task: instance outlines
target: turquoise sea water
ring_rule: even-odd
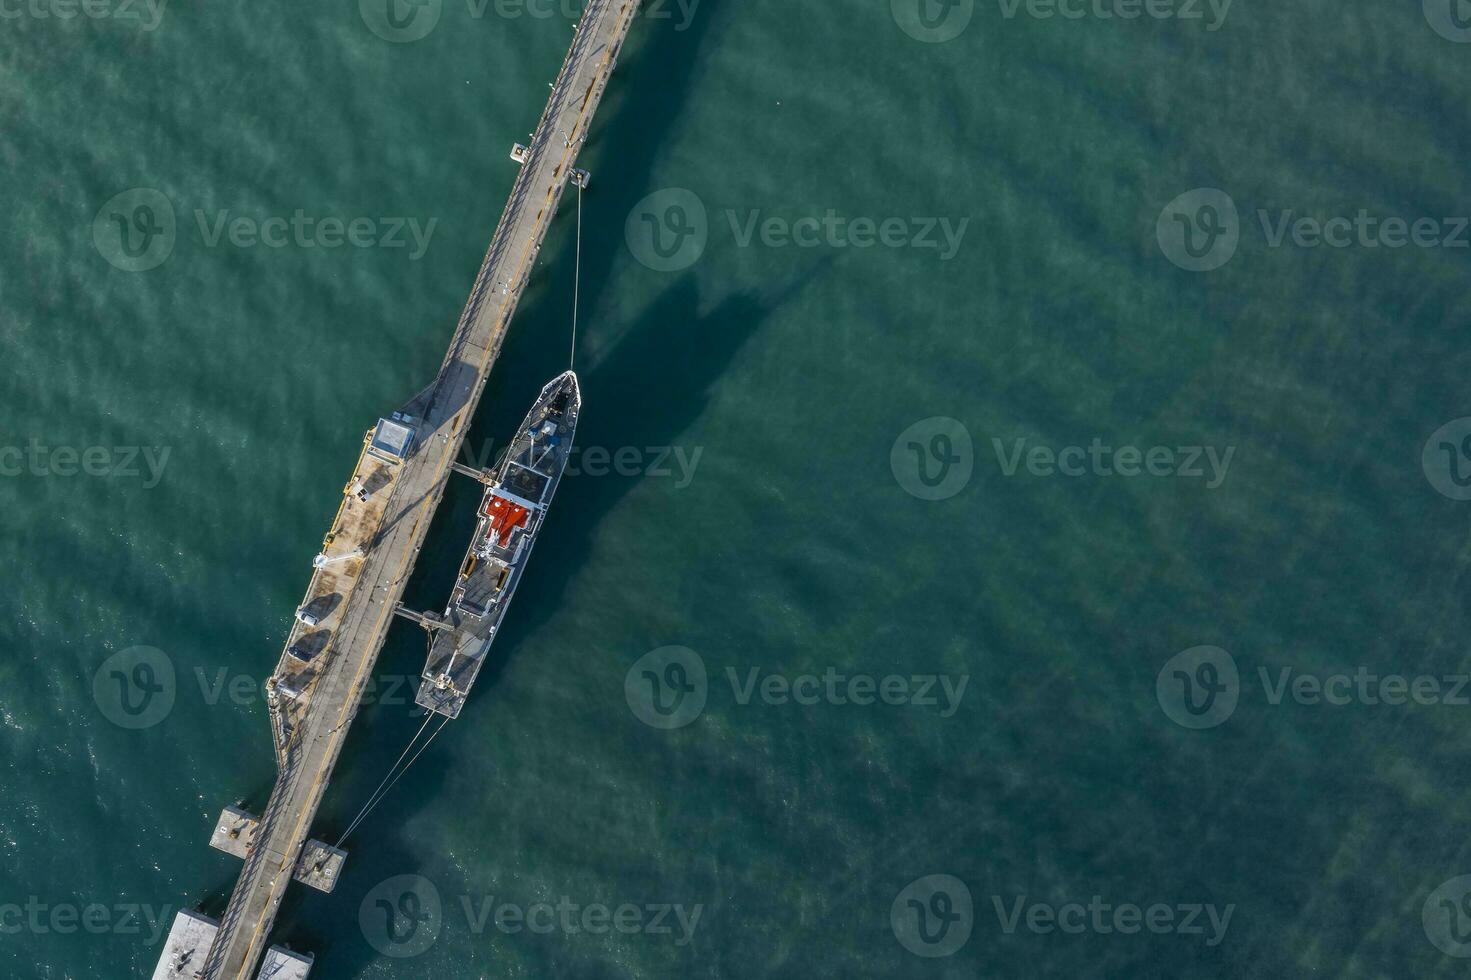
[[[904,2],[699,4],[656,6],[635,28],[587,151],[578,362],[586,398],[581,445],[634,451],[624,472],[567,478],[494,657],[471,703],[352,837],[346,875],[333,896],[290,892],[276,937],[317,955],[317,977],[1447,977],[1461,974],[1458,893],[1435,890],[1471,870],[1471,709],[1459,704],[1273,703],[1265,677],[1367,673],[1444,678],[1468,672],[1466,508],[1421,453],[1433,431],[1470,413],[1465,248],[1272,245],[1257,216],[1465,216],[1471,47],[1436,32],[1434,3],[1236,2],[1223,20],[1044,18],[983,1],[958,36],[935,44]],[[515,174],[506,151],[532,129],[572,32],[563,12],[446,0],[427,36],[395,43],[371,31],[372,4],[167,5],[156,25],[118,4],[101,20],[16,4],[0,22],[0,158],[8,175],[0,280],[6,475],[0,481],[0,975],[54,978],[149,977],[175,909],[221,910],[237,865],[206,842],[224,804],[261,805],[274,775],[264,703],[253,688],[271,669],[365,429],[432,379]],[[543,382],[566,365],[576,235],[568,197],[488,389],[469,444],[475,453],[506,438]],[[354,729],[317,832],[335,840],[419,724],[399,683],[422,666],[423,633],[398,624],[379,663],[383,684]],[[1058,475],[1005,460],[1022,446],[1201,447],[1232,453],[1225,477]],[[1098,897],[1111,905],[1232,908],[1224,936],[1005,928],[1016,902],[1058,909]],[[937,676],[966,685],[954,707],[742,695],[754,675]],[[1180,268],[1156,233],[1162,210],[1196,188],[1223,190],[1240,215],[1235,257],[1211,272]],[[1240,676],[1233,715],[1197,731],[1170,719],[1171,656],[1199,645],[1227,650]],[[670,731],[640,721],[641,657],[672,645],[708,676],[700,716]],[[407,594],[418,608],[441,608],[477,502],[469,485],[452,488]],[[369,218],[372,246],[266,245],[212,230],[298,212],[317,220]],[[636,910],[627,930],[499,928],[494,910],[542,904]],[[133,729],[113,677],[122,652],[173,671],[140,675],[170,707]],[[911,884],[949,875],[950,931],[934,945],[914,938]],[[164,261],[119,250],[112,215],[161,219],[160,198],[175,215]],[[841,219],[898,220],[888,244],[859,247]],[[380,241],[398,219],[431,231],[424,254]],[[962,486],[936,501],[913,464],[940,475],[944,456]],[[397,941],[379,935],[385,894]]]

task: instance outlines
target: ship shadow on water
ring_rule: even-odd
[[[520,644],[555,615],[600,523],[640,478],[609,477],[568,477],[561,486],[505,624],[459,722],[449,723],[440,742],[429,749],[344,845],[349,855],[341,882],[330,897],[300,886],[287,890],[274,940],[317,955],[317,970],[333,977],[360,977],[385,959],[364,938],[357,919],[365,899],[379,883],[394,876],[420,874],[427,864],[423,845],[403,830],[423,810],[444,807],[444,749],[469,714],[484,708]],[[800,283],[762,295],[739,291],[707,305],[694,271],[682,274],[624,330],[618,341],[593,363],[578,362],[585,403],[576,438],[578,446],[668,446],[706,410],[712,386],[747,340]],[[612,280],[628,213],[653,189],[649,180],[668,132],[686,108],[703,43],[732,7],[723,0],[705,0],[687,30],[675,31],[666,21],[641,22],[648,36],[627,47],[617,78],[625,80],[609,123],[596,128],[583,164],[594,168],[595,189],[585,199],[581,308],[594,312]],[[543,263],[524,298],[483,402],[472,424],[468,447],[503,444],[545,380],[565,369],[563,338],[570,322],[574,240],[568,232],[568,199],[555,233],[555,257]],[[334,842],[423,722],[408,688],[361,710],[313,836]],[[475,522],[483,487],[456,476],[450,483],[405,595],[405,604],[420,609],[442,610]],[[422,629],[402,621],[390,631],[376,676],[418,679],[427,647]],[[436,881],[452,924],[460,888],[477,891],[473,882]],[[618,970],[590,961],[578,966],[580,975],[617,977]],[[409,973],[433,966],[433,953],[407,962]],[[515,865],[516,854],[495,854],[498,866]]]
[[[418,813],[441,808],[452,821],[453,803],[444,796],[446,748],[475,712],[490,709],[488,694],[500,682],[507,664],[524,641],[557,614],[568,586],[586,558],[588,542],[605,516],[640,479],[611,476],[564,481],[506,621],[460,720],[448,723],[439,739],[344,845],[350,851],[343,879],[333,896],[323,896],[295,886],[283,902],[280,933],[296,948],[314,952],[323,971],[333,976],[358,977],[381,958],[360,936],[358,913],[373,887],[389,878],[422,873],[427,861],[422,844],[402,831]],[[578,425],[580,445],[666,445],[704,410],[709,385],[771,309],[745,293],[731,296],[703,316],[698,314],[699,294],[694,276],[685,276],[644,313],[615,350],[583,375],[592,408]],[[331,816],[325,813],[316,834],[332,842],[366,799],[423,721],[406,689],[392,702],[364,707],[344,755],[339,783],[329,793]],[[379,676],[415,674],[422,668],[426,644],[422,629],[403,622],[393,629],[379,665]],[[458,495],[470,498],[465,522],[448,520],[431,532],[435,546],[426,545],[423,558],[458,564],[480,495],[476,486],[465,480]],[[463,933],[458,894],[487,891],[471,882],[434,881],[444,900],[449,932]],[[442,605],[446,589],[420,588],[425,606]],[[515,854],[493,854],[497,867],[515,866]],[[601,976],[595,963],[587,963],[578,975]],[[441,578],[444,570],[437,564],[429,565]]]
[[[579,446],[607,448],[612,455],[620,447],[668,447],[706,411],[711,385],[775,306],[747,293],[731,294],[702,316],[698,284],[691,274],[673,285],[640,319],[618,345],[584,374],[585,407],[576,438]],[[519,644],[558,614],[564,603],[564,592],[586,559],[592,536],[611,510],[645,478],[609,474],[600,476],[578,475],[567,477],[561,485],[505,624],[475,689],[482,694],[496,685]],[[466,710],[474,710],[474,695]]]

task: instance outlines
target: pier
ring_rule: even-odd
[[[258,818],[237,807],[226,807],[213,833],[211,844],[243,859],[243,869],[220,921],[189,911],[178,914],[153,980],[305,980],[311,968],[311,956],[267,944],[282,897],[293,880],[330,892],[350,855],[308,836],[393,618],[404,613],[400,601],[511,319],[567,185],[585,186],[588,175],[574,166],[639,5],[639,0],[590,0],[530,143],[514,147],[520,170],[440,371],[430,386],[368,431],[338,512],[313,564],[312,578],[278,666],[266,686],[279,776]]]

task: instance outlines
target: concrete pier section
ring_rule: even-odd
[[[153,975],[153,980],[194,980],[201,975],[198,970],[218,934],[219,926],[217,921],[196,912],[184,911],[177,916],[165,944],[165,950]],[[307,980],[313,964],[313,957],[278,946],[267,950],[256,980]]]
[[[521,168],[438,375],[428,388],[369,431],[335,519],[313,564],[313,574],[276,672],[266,684],[279,776],[259,819],[232,807],[223,814],[210,840],[214,846],[243,858],[243,870],[219,922],[192,912],[179,913],[154,980],[303,980],[311,967],[310,958],[267,943],[285,890],[296,879],[330,892],[343,869],[344,851],[307,838],[377,658],[509,324],[566,187],[573,181],[576,160],[639,6],[639,0],[590,0],[531,142],[516,153]]]

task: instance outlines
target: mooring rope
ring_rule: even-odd
[[[363,807],[354,818],[335,846],[338,849],[382,797],[391,786],[390,780],[397,781],[393,775],[433,719],[433,713],[430,713],[419,730],[415,734]]]
[[[575,357],[580,291],[580,268],[582,225],[582,186],[577,184],[577,205],[576,255],[574,277],[574,299],[572,323],[571,355],[569,359],[569,370],[575,366]]]

